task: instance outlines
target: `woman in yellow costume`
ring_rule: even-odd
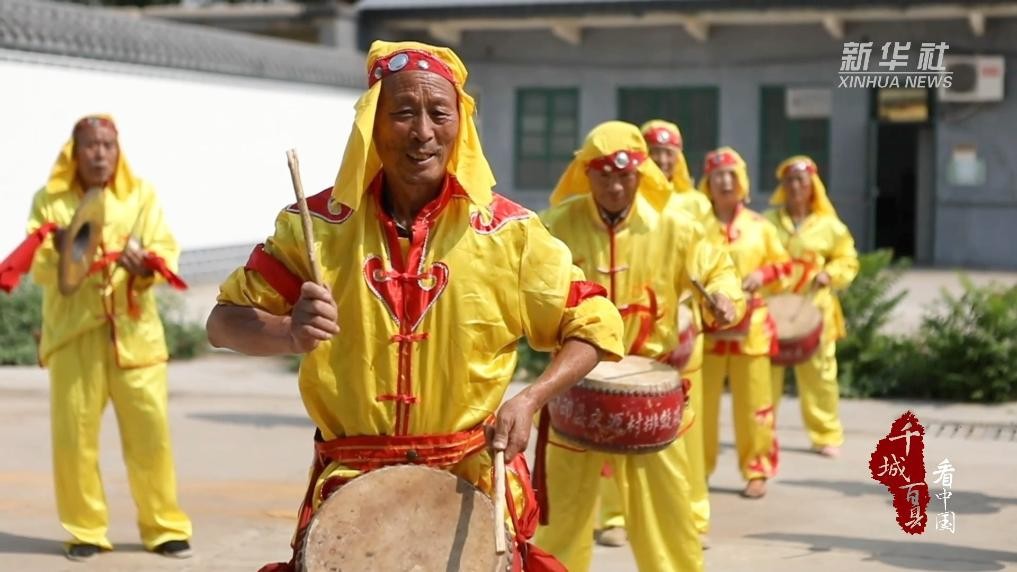
[[[696,220],[704,224],[712,214],[711,204],[708,198],[696,191],[683,151],[683,139],[678,125],[664,120],[656,119],[644,123],[640,129],[648,147],[650,157],[672,183],[673,194],[669,205],[686,211]]]
[[[711,199],[713,215],[706,228],[706,240],[730,253],[742,279],[742,287],[750,296],[745,317],[740,324],[725,331],[707,328],[703,369],[704,389],[704,440],[706,473],[711,475],[715,468],[719,445],[718,430],[720,402],[725,380],[729,382],[732,396],[736,449],[740,471],[747,484],[741,495],[747,498],[761,498],[766,493],[766,480],[776,474],[778,459],[778,447],[774,430],[770,357],[776,346],[774,327],[763,297],[763,293],[776,293],[782,290],[790,264],[790,258],[779,240],[775,227],[761,215],[745,207],[749,196],[749,182],[744,161],[732,148],[723,147],[707,154],[699,190]],[[743,333],[731,336],[736,330]]]
[[[594,127],[557,185],[544,218],[550,232],[568,245],[575,261],[591,280],[603,285],[624,319],[626,353],[664,360],[677,344],[677,309],[680,293],[692,289],[691,280],[696,278],[714,295],[720,316],[708,309],[708,320],[724,324],[736,321],[745,306],[731,259],[702,240],[701,226],[686,215],[666,208],[672,192],[668,181],[650,159],[640,131],[632,125],[614,120]],[[607,464],[630,535],[632,548],[641,571],[693,571],[702,569],[702,557],[689,503],[688,460],[682,438],[661,452],[642,454],[609,454],[578,448],[552,431],[547,457],[549,524],[538,530],[537,543],[559,558],[572,572],[581,572],[590,568],[596,503],[603,469]]]
[[[580,380],[602,358],[617,359],[621,353],[621,319],[601,289],[584,281],[565,246],[552,237],[535,214],[492,192],[494,181],[475,130],[473,100],[465,90],[467,69],[451,50],[413,42],[393,43],[374,41],[367,57],[368,90],[357,103],[354,123],[334,186],[308,198],[315,244],[319,245],[322,284],[313,284],[297,208],[288,206],[277,217],[275,234],[254,250],[246,266],[235,271],[221,286],[219,300],[207,323],[211,343],[255,355],[305,353],[299,374],[300,395],[316,428],[315,455],[289,562],[265,565],[263,571],[299,571],[299,548],[307,526],[320,504],[339,487],[369,470],[415,462],[449,471],[489,492],[492,488],[490,448],[504,450],[509,466],[509,505],[521,508],[512,518],[515,544],[513,570],[561,572],[561,565],[527,541],[536,527],[537,510],[523,455],[536,412],[552,397]],[[523,335],[535,349],[557,352],[548,369],[521,393],[501,404],[517,362],[515,347]],[[493,417],[492,442],[484,434]]]
[[[848,287],[858,273],[859,264],[853,238],[847,228],[839,218],[829,198],[814,161],[806,156],[793,156],[782,162],[777,168],[776,175],[779,185],[770,202],[775,207],[764,214],[777,228],[779,236],[792,258],[791,291],[811,297],[823,316],[824,325],[819,349],[809,360],[794,367],[802,417],[814,450],[825,456],[836,457],[843,442],[843,430],[839,416],[839,393],[835,352],[836,341],[845,336],[844,318],[836,292]],[[776,410],[783,392],[785,368],[776,366],[772,369],[773,401]]]
[[[73,538],[65,547],[68,559],[82,561],[113,548],[107,536],[108,511],[99,470],[100,421],[109,400],[116,410],[129,484],[137,509],[141,537],[145,548],[170,557],[190,557],[191,522],[178,505],[167,412],[167,350],[152,285],[163,280],[183,289],[185,285],[174,272],[180,250],[163,217],[153,186],[133,175],[119,143],[117,128],[109,115],[87,116],[76,123],[70,140],[65,144],[45,186],[35,196],[28,225],[29,237],[0,267],[0,284],[7,290],[30,265],[32,278],[43,289],[43,328],[39,351],[40,363],[50,371],[54,479],[57,509],[62,526]],[[87,189],[101,189],[104,218],[99,247],[88,278],[67,296],[58,289],[59,237],[70,222]]]

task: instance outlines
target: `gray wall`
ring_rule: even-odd
[[[843,41],[875,41],[870,68],[875,70],[882,41],[912,41],[912,63],[922,41],[947,41],[952,54],[977,53],[1008,54],[1007,101],[984,105],[940,105],[936,108],[932,173],[926,177],[926,195],[919,197],[924,227],[918,230],[919,247],[938,265],[1017,268],[1017,261],[1008,244],[1017,241],[1017,148],[1009,132],[1017,117],[1017,20],[990,20],[985,38],[975,38],[965,22],[849,25],[844,40],[833,39],[818,25],[714,28],[708,42],[699,44],[678,27],[584,31],[581,46],[570,46],[545,31],[466,33],[457,51],[472,72],[467,87],[480,91],[481,137],[499,182],[497,190],[535,208],[544,208],[548,191],[520,191],[515,188],[513,168],[516,88],[523,87],[578,87],[580,91],[580,138],[597,123],[614,118],[617,109],[616,94],[620,87],[653,86],[718,86],[720,106],[719,143],[735,147],[748,163],[753,180],[754,208],[764,208],[774,181],[758,181],[760,88],[769,84],[832,87],[831,170],[824,178],[839,212],[864,250],[874,240],[869,183],[870,95],[865,89],[836,89]],[[953,144],[975,143],[988,168],[988,178],[983,188],[955,188],[948,184],[946,167]],[[368,31],[386,38],[427,39],[426,34],[386,33],[383,27]]]

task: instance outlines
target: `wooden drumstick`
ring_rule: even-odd
[[[299,164],[296,149],[290,149],[286,153],[294,191],[301,218],[301,223],[304,237],[306,253],[314,282],[319,285],[323,284],[314,246],[311,220],[303,190],[299,170]]]
[[[496,553],[503,554],[507,551],[506,544],[505,519],[506,503],[506,480],[505,457],[504,450],[499,450],[495,452],[494,460],[495,472],[495,490],[494,494],[495,514],[495,531]]]
[[[691,280],[693,285],[699,292],[707,301],[714,310],[718,309],[717,308],[716,302],[711,294],[709,294],[699,281],[695,279]]]

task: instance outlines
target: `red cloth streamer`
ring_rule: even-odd
[[[11,254],[0,263],[0,290],[9,293],[16,288],[22,276],[29,271],[36,252],[48,235],[58,228],[55,223],[50,222],[44,224],[27,236],[15,249]]]

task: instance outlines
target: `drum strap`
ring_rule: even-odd
[[[466,457],[483,449],[487,445],[483,423],[469,430],[443,435],[411,435],[389,436],[366,435],[350,437],[343,437],[327,441],[321,440],[320,433],[316,433],[315,450],[325,460],[339,463],[357,470],[366,471],[397,464],[422,464],[434,467],[446,467],[457,464]]]

